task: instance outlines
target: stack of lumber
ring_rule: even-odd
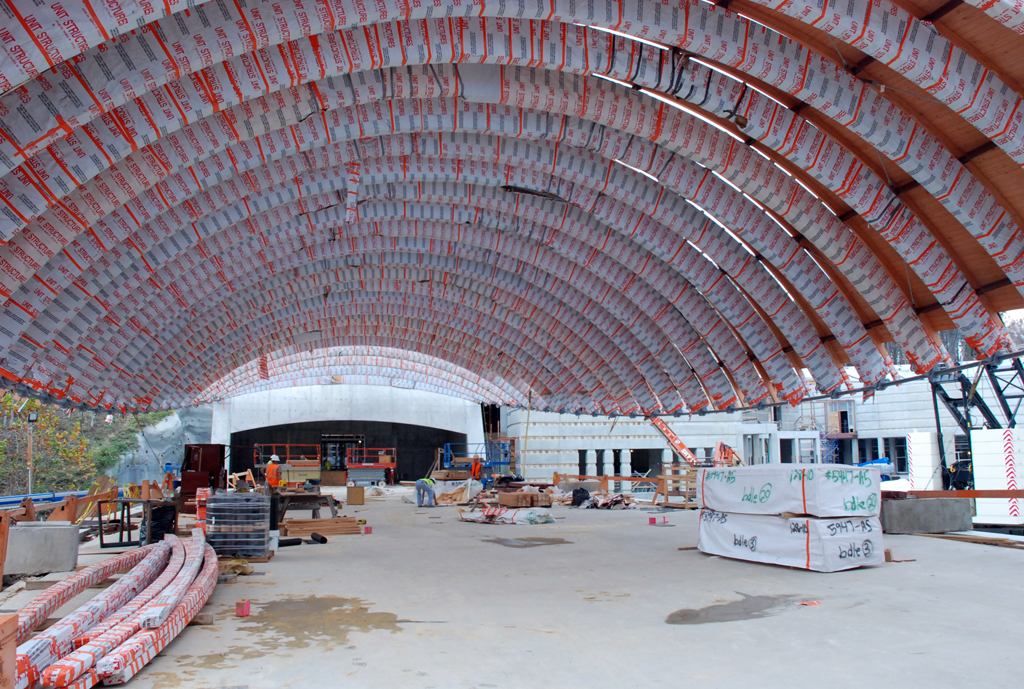
[[[354,535],[361,534],[361,529],[354,517],[340,517],[331,519],[286,519],[280,525],[282,536],[297,537],[309,537],[313,532],[324,536],[337,535]]]

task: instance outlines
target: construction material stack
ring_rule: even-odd
[[[99,684],[123,684],[163,649],[192,619],[209,598],[217,581],[218,563],[216,555],[203,538],[202,531],[195,529],[190,539],[184,541],[171,534],[163,541],[88,567],[42,593],[18,613],[18,641],[14,687],[21,689],[33,687],[88,689]],[[51,612],[102,578],[118,572],[127,572],[118,581],[88,602],[34,637],[29,636]]]
[[[880,475],[877,468],[818,465],[801,469],[780,464],[724,469],[700,468],[697,483],[697,499],[701,508],[698,547],[702,552],[731,558],[825,572],[837,571],[882,563],[884,559],[881,525],[878,516],[880,508]]]
[[[208,542],[218,555],[223,557],[264,558],[269,556],[270,539],[269,535],[270,497],[259,493],[240,493],[218,492],[206,499],[206,532]]]

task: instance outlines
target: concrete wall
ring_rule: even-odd
[[[549,479],[554,472],[576,474],[580,467],[580,451],[586,452],[584,461],[589,476],[600,470],[600,474],[614,474],[611,461],[597,454],[618,451],[620,475],[628,475],[631,469],[631,456],[634,451],[651,450],[661,453],[662,461],[672,461],[672,454],[666,441],[659,431],[643,418],[588,416],[531,411],[527,422],[527,411],[504,408],[502,414],[502,434],[517,439],[518,466],[525,479]],[[780,462],[779,438],[783,437],[816,439],[818,434],[811,432],[780,432],[777,423],[759,422],[748,414],[736,412],[731,414],[673,418],[664,418],[669,426],[699,458],[710,458],[716,443],[720,441],[733,447],[748,463]]]
[[[466,435],[468,443],[482,443],[484,438],[480,406],[474,402],[432,392],[376,386],[350,385],[332,385],[277,389],[238,396],[213,404],[212,443],[230,444],[231,433],[255,428],[308,422],[346,420],[391,422],[444,429]]]

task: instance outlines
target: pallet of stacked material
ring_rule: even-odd
[[[287,537],[309,537],[313,532],[324,536],[335,535],[356,535],[361,534],[361,528],[354,517],[340,517],[331,519],[289,519],[282,522],[283,530],[287,529]]]
[[[219,492],[208,497],[206,505],[206,535],[207,541],[221,557],[259,558],[268,556],[270,544],[269,531],[270,497],[256,493],[233,493]]]
[[[803,517],[783,518],[776,516],[717,512],[706,508],[700,510],[698,549],[705,553],[729,558],[823,572],[831,572],[882,564],[884,560],[882,529],[878,516],[864,516],[824,519]]]
[[[820,517],[873,516],[879,514],[881,477],[878,469],[826,464],[800,468],[792,465],[774,464],[732,468],[703,468],[698,471],[696,496],[699,506],[719,512],[770,515],[787,513]]]

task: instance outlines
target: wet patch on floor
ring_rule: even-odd
[[[347,598],[327,595],[276,599],[265,603],[258,603],[258,611],[249,617],[238,629],[276,637],[280,645],[296,648],[305,648],[323,641],[329,642],[332,647],[346,643],[351,632],[367,633],[376,629],[390,630],[393,634],[401,631],[396,614],[386,612],[371,612],[364,600],[357,598]]]
[[[144,676],[148,679],[152,680],[152,685],[153,689],[174,689],[183,685],[183,680],[178,674],[170,672],[149,672]]]
[[[742,600],[695,609],[682,609],[669,614],[665,623],[681,625],[739,621],[763,618],[777,613],[795,600],[796,596],[750,596],[740,593]]]
[[[527,548],[551,545],[556,545],[571,544],[574,542],[559,538],[527,537],[525,538],[493,538],[481,539],[482,541],[501,545],[505,547],[518,548]]]

